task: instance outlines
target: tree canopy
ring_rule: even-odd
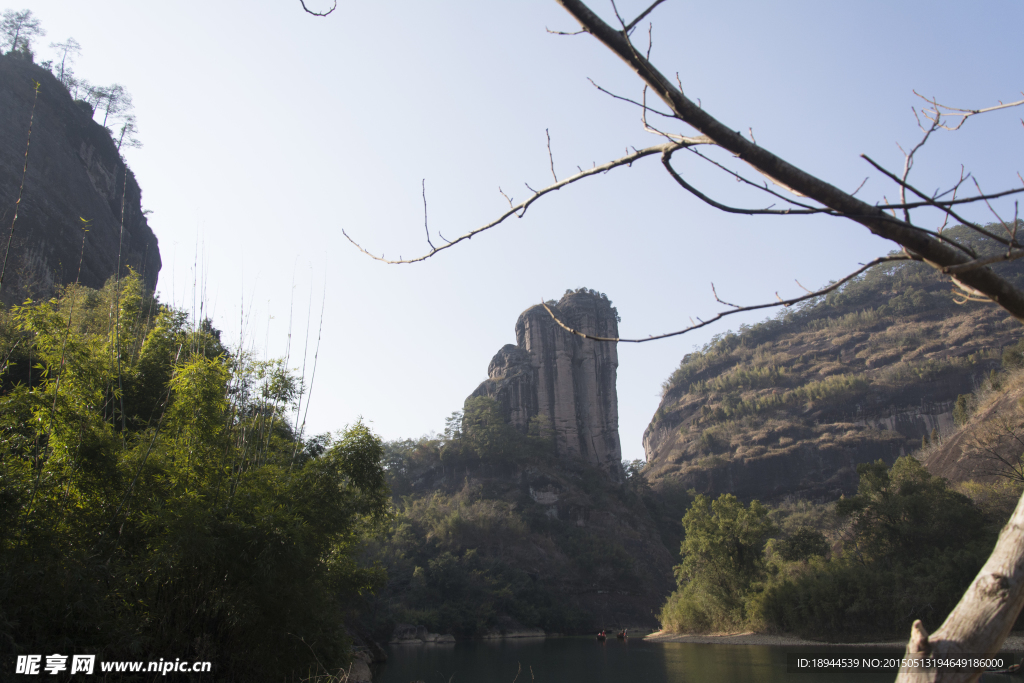
[[[283,679],[296,672],[343,666],[350,654],[344,624],[360,594],[382,584],[381,572],[356,561],[364,539],[383,528],[389,514],[389,496],[382,466],[383,445],[367,426],[358,422],[335,434],[304,439],[285,416],[301,394],[301,381],[280,360],[261,361],[224,347],[214,326],[159,303],[133,274],[98,291],[71,285],[57,298],[0,311],[0,334],[7,359],[0,396],[0,573],[0,652],[92,651],[111,659],[136,659],[139,649],[216,663],[218,680]]]

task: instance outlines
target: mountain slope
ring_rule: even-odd
[[[907,263],[877,268],[838,291],[759,324],[720,335],[698,352],[687,355],[664,386],[664,397],[644,437],[648,478],[657,490],[695,489],[699,493],[733,493],[743,499],[779,500],[792,495],[807,498],[834,498],[857,490],[856,464],[883,459],[888,463],[919,448],[923,438],[953,431],[952,411],[958,395],[973,391],[1000,364],[1001,350],[1021,338],[1021,326],[995,305],[976,303],[956,304],[948,283],[923,264]],[[956,228],[944,233],[987,254],[999,248],[973,238],[966,229]],[[1000,270],[1020,283],[1024,269],[1017,263],[1004,264]]]

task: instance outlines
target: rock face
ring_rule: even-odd
[[[469,397],[489,396],[498,400],[506,420],[525,433],[534,417],[543,416],[553,429],[557,455],[600,466],[618,479],[621,468],[621,448],[618,431],[616,379],[618,361],[615,343],[594,341],[570,334],[556,323],[541,305],[524,310],[516,324],[517,345],[505,345],[493,358],[488,369],[489,377]],[[607,297],[591,290],[567,291],[558,304],[548,303],[555,314],[569,327],[594,336],[617,337],[618,316]]]
[[[920,460],[931,473],[953,482],[976,481],[991,483],[1012,481],[1020,475],[1020,440],[1024,432],[1024,371],[1017,369],[1002,379],[998,389],[988,388],[977,409],[965,425],[950,429],[947,436],[921,450]]]
[[[77,282],[96,289],[117,272],[119,252],[121,274],[130,267],[140,273],[149,289],[155,288],[161,265],[158,243],[141,210],[141,191],[130,169],[125,166],[108,131],[92,120],[88,106],[74,102],[68,92],[50,72],[15,54],[0,57],[0,218],[0,250],[6,246],[21,183],[30,113],[33,120],[27,170],[0,298],[5,304],[20,303],[27,297],[40,298],[49,296],[57,286]],[[41,83],[33,115],[34,81]]]
[[[728,492],[742,499],[777,502],[789,497],[829,500],[854,493],[858,486],[857,464],[882,460],[889,464],[902,455],[920,454],[921,444],[945,439],[955,431],[952,411],[958,396],[976,390],[1000,364],[1001,350],[1020,340],[1020,325],[993,306],[947,308],[924,307],[895,315],[873,315],[841,308],[832,315],[725,336],[683,362],[644,435],[648,479],[657,490],[694,490],[713,496]],[[966,469],[957,464],[963,459],[958,437],[925,462],[931,472],[949,478],[978,477],[976,462]]]

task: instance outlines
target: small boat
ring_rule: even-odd
[[[624,630],[620,632],[616,635],[619,640],[624,640],[628,639],[627,633],[625,628]]]
[[[606,640],[606,634],[604,631],[601,632],[596,635],[597,641],[602,641],[602,642]]]

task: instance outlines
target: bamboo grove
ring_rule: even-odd
[[[209,320],[192,320],[185,312],[163,305],[131,273],[98,291],[71,285],[53,299],[0,311],[0,576],[0,653],[72,651],[124,658],[178,657],[215,662],[217,680],[282,680],[311,670],[344,666],[349,649],[344,623],[365,593],[383,582],[382,572],[357,561],[364,540],[387,524],[389,507],[380,440],[361,422],[336,433],[303,439],[294,426],[304,383],[280,360],[258,360],[252,352],[227,349]]]

